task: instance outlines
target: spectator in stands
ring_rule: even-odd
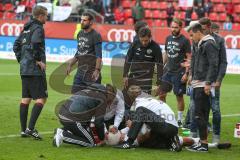
[[[189,26],[190,23],[192,19],[191,18],[193,12],[193,8],[192,7],[188,7],[186,11],[185,18],[185,26]]]
[[[101,4],[100,6],[97,0],[88,0],[90,1],[86,2],[86,7],[87,5],[88,9],[92,9],[97,12],[100,13],[101,13]]]
[[[234,6],[232,2],[232,0],[229,0],[229,1],[226,6],[226,10],[227,16],[229,16],[232,23],[234,22],[233,16],[234,12]]]
[[[194,9],[198,16],[198,20],[199,19],[203,17],[205,17],[205,11],[203,6],[202,3],[198,3],[198,6],[194,7]]]
[[[134,24],[135,23],[140,20],[143,20],[145,16],[144,8],[141,6],[140,0],[137,0],[136,4],[132,9],[132,16],[134,20]]]
[[[207,0],[204,4],[204,8],[206,13],[209,15],[209,14],[212,10],[213,6],[212,2],[209,0]]]
[[[80,4],[77,8],[78,12],[78,15],[83,15],[81,14],[85,12],[85,8],[86,10],[87,8],[85,0],[80,0]]]
[[[124,11],[122,6],[120,6],[116,9],[115,10],[114,12],[116,24],[123,24],[126,18],[125,17]]]
[[[111,2],[111,0],[102,0],[103,10],[104,8],[104,13],[108,12],[107,11],[107,7],[110,6]]]
[[[231,31],[232,29],[232,24],[230,16],[227,16],[226,21],[225,23],[224,21],[223,28],[225,30]]]
[[[213,22],[212,21],[211,28],[212,32],[218,34],[219,34],[220,27],[217,23]]]
[[[193,2],[194,6],[198,6],[198,5],[200,2],[203,6],[203,0],[194,0],[194,4]]]
[[[110,24],[115,24],[116,23],[115,20],[114,15],[110,6],[109,8],[108,6],[107,11],[104,16],[104,22]]]
[[[168,6],[166,10],[167,14],[167,24],[169,28],[171,24],[171,22],[172,22],[175,10],[171,1],[169,4],[168,2]]]
[[[72,17],[72,21],[77,21],[78,19],[78,11],[79,13],[78,8],[81,4],[81,1],[79,0],[70,0],[69,2],[72,8],[71,17]]]

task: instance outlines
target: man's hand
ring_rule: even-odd
[[[216,89],[220,89],[221,86],[221,82],[217,81],[216,81],[214,85],[214,86]]]
[[[204,91],[206,95],[210,95],[211,85],[206,84],[204,88]]]
[[[132,125],[132,121],[131,120],[127,120],[126,122],[126,126],[130,128],[131,128]]]
[[[70,75],[71,69],[71,65],[69,63],[66,70],[66,75]]]
[[[46,70],[46,64],[45,64],[41,61],[36,61],[36,63],[40,68],[43,72],[44,71]]]
[[[97,81],[97,80],[99,77],[100,71],[96,69],[95,70],[92,75],[92,79],[95,81]]]
[[[111,126],[113,127],[109,128],[109,132],[114,133],[112,134],[116,134],[118,132],[118,128],[115,126]]]
[[[188,75],[186,73],[182,76],[181,81],[182,83],[186,83],[188,79]]]
[[[123,80],[123,84],[126,89],[128,85],[128,77],[124,77]]]
[[[187,84],[190,85],[191,85],[192,77],[193,76],[189,76],[188,79]]]

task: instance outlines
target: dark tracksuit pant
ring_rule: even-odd
[[[78,122],[61,122],[64,127],[63,128],[63,141],[66,143],[74,144],[87,147],[94,147],[95,145],[94,138],[87,124],[82,124]]]
[[[168,147],[170,142],[170,139],[176,135],[178,134],[178,128],[175,126],[171,124],[165,122],[165,119],[162,118],[158,115],[148,109],[143,107],[139,107],[134,114],[132,121],[133,122],[128,134],[129,140],[128,138],[128,142],[132,144],[137,137],[140,130],[141,130],[142,126],[144,123],[148,125],[149,126],[151,130],[151,134],[155,135],[154,136],[158,135],[158,137],[156,137],[155,141],[159,141],[159,143],[165,142],[166,147]]]
[[[195,107],[195,118],[199,131],[199,135],[201,140],[206,140],[207,138],[207,126],[209,118],[210,102],[210,96],[205,94],[203,86],[199,88],[194,88],[193,92],[193,96]]]

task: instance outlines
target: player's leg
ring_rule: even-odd
[[[207,126],[209,113],[210,105],[210,101],[209,96],[205,94],[204,89],[204,88],[200,87],[202,88],[195,88],[194,90],[194,94],[195,112],[195,117],[199,131],[200,139],[200,145],[190,147],[188,150],[198,152],[208,152],[208,139]]]
[[[177,74],[178,75],[173,76],[172,82],[174,87],[173,90],[173,91],[176,96],[177,101],[178,115],[178,119],[177,117],[179,127],[182,127],[183,115],[184,110],[185,106],[184,100],[184,96],[183,96],[186,92],[186,83],[184,83],[181,81],[182,77],[184,74],[184,72],[181,72]]]
[[[55,130],[55,135],[53,141],[53,145],[57,147],[59,147],[60,146],[62,142],[71,144],[83,146],[88,147],[93,147],[95,146],[94,139],[92,135],[88,130],[86,125],[82,125],[81,123],[75,122],[61,122],[64,126],[63,130],[59,128]]]
[[[30,94],[29,91],[28,87],[29,81],[29,77],[23,76],[21,76],[22,84],[22,98],[20,104],[20,116],[21,132],[21,137],[27,137],[29,136],[25,133],[27,126],[27,121],[29,105],[30,104],[32,99]]]
[[[47,89],[47,85],[46,78],[43,76],[33,76],[32,79],[32,81],[29,86],[30,86],[30,93],[32,97],[35,101],[35,103],[32,109],[30,120],[28,125],[28,129],[26,130],[26,134],[27,133],[36,139],[42,139],[40,135],[39,135],[37,130],[35,129],[35,125],[39,117],[43,107],[46,102],[48,96]]]
[[[167,93],[171,91],[172,89],[172,85],[173,87],[171,79],[172,77],[170,74],[166,73],[162,76],[162,81],[160,85],[159,92],[159,99],[164,102],[166,102]]]
[[[221,122],[221,118],[220,105],[220,91],[219,89],[215,89],[215,96],[211,99],[214,99],[211,104],[212,111],[213,115],[212,121],[213,129],[213,137],[212,142],[215,143],[219,143],[220,139]]]

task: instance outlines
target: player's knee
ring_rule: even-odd
[[[26,104],[30,104],[31,102],[31,98],[22,98],[21,103]]]
[[[38,99],[37,98],[36,103],[39,103],[43,105],[46,103],[47,99],[48,98],[40,98],[42,99]]]

